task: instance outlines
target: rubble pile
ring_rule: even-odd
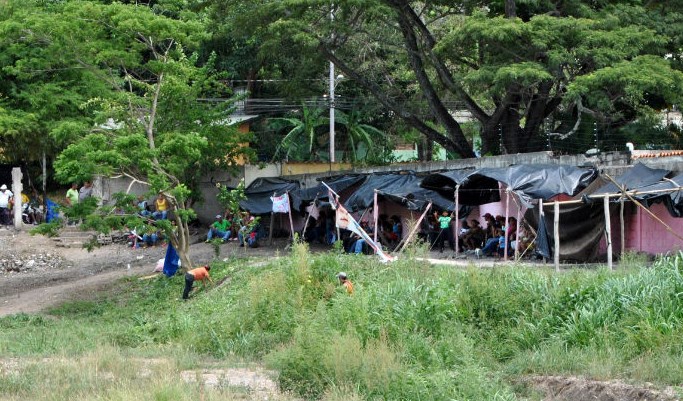
[[[10,251],[0,254],[0,270],[3,274],[12,273],[16,273],[32,271],[33,272],[46,271],[60,268],[65,260],[60,255],[53,253],[38,253],[18,254]]]

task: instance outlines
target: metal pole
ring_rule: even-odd
[[[330,146],[330,162],[333,163],[335,162],[335,84],[335,67],[333,62],[330,62],[329,83],[329,90],[330,94],[329,105],[329,116]],[[333,14],[331,10],[330,15],[333,20]]]
[[[330,123],[329,125],[330,155],[330,163],[335,163],[335,103],[335,67],[334,63],[330,61],[329,76],[330,115],[329,119]],[[330,20],[333,24],[334,20],[334,5],[332,2],[330,9]],[[334,35],[331,36],[334,38]]]

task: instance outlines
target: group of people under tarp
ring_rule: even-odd
[[[345,229],[341,229],[337,230],[335,220],[335,211],[325,205],[314,213],[315,217],[309,216],[306,228],[300,233],[302,238],[309,243],[316,243],[326,245],[331,245],[338,241],[342,241],[344,251],[348,253],[365,254],[372,254],[373,250],[366,242],[363,238],[349,230]],[[401,219],[398,215],[387,216],[384,214],[378,216],[378,228],[377,239],[379,243],[387,249],[392,250],[400,243],[403,237],[403,227]],[[374,224],[362,215],[359,222],[362,229],[372,237],[374,233]]]
[[[444,210],[441,214],[437,212],[426,217],[421,224],[421,229],[418,235],[423,241],[430,244],[430,249],[438,249],[443,252],[447,242],[450,249],[455,251],[457,245],[459,253],[474,253],[478,256],[504,256],[507,235],[507,244],[508,256],[514,255],[516,248],[523,252],[528,251],[533,247],[533,239],[529,225],[524,223],[520,229],[520,238],[517,240],[517,219],[509,216],[507,227],[505,223],[505,217],[500,215],[494,216],[487,212],[483,217],[486,225],[483,227],[477,219],[462,219],[461,227],[456,237],[452,226],[454,214]],[[530,256],[533,252],[527,252]]]
[[[259,247],[259,240],[265,237],[265,232],[260,222],[260,218],[254,216],[248,211],[233,213],[226,211],[223,215],[219,214],[215,216],[215,220],[209,227],[205,242],[210,242],[214,240],[218,240],[223,243],[230,241],[238,241],[240,248],[245,246],[253,248]]]

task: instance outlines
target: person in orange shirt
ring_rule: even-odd
[[[341,285],[345,287],[347,292],[347,294],[352,295],[354,290],[352,282],[349,280],[345,272],[341,272],[337,274],[337,278],[339,279]]]
[[[193,269],[189,271],[185,274],[185,287],[183,293],[183,299],[188,299],[191,291],[193,287],[194,281],[201,281],[206,288],[206,282],[213,282],[209,274],[210,266],[206,265],[201,267]]]

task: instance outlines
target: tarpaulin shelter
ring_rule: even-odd
[[[280,178],[258,178],[249,185],[245,190],[246,199],[240,202],[240,208],[248,211],[253,214],[265,214],[271,212],[273,203],[271,199],[273,195],[277,196],[296,190],[300,187],[299,183],[296,181],[285,180]]]
[[[505,168],[484,168],[477,170],[469,176],[465,185],[467,189],[469,182],[477,182],[482,177],[504,183],[509,188],[529,207],[532,199],[541,199],[548,200],[560,194],[575,195],[590,184],[597,177],[597,171],[592,168],[582,168],[573,166],[541,164],[527,164],[523,165],[516,165]]]
[[[459,204],[474,206],[500,201],[499,186],[497,180],[483,176],[474,181],[470,181],[469,177],[478,170],[468,170],[456,170],[434,173],[427,176],[422,180],[421,185],[424,188],[436,191],[448,199],[453,199],[456,187],[467,182],[467,188],[461,188],[463,189],[460,193]]]
[[[302,188],[292,191],[290,194],[292,201],[292,208],[295,210],[300,211],[303,204],[308,204],[317,198],[318,199],[328,199],[328,189],[322,183],[310,188]],[[365,180],[367,176],[364,174],[349,174],[325,179],[325,183],[334,191],[338,193]]]
[[[499,182],[503,183],[514,192],[529,206],[532,199],[542,199],[547,200],[559,194],[574,195],[593,181],[597,174],[596,170],[563,165],[537,164],[512,165],[504,168],[483,168],[475,170],[457,170],[432,174],[426,177],[422,183],[422,187],[436,190],[445,195],[453,196],[457,185],[459,185],[460,197],[459,202],[464,205],[480,205],[500,201],[499,188]]]
[[[436,173],[426,177],[421,185],[425,187],[437,189],[443,194],[450,194],[455,198],[456,188],[459,204],[472,205],[481,205],[500,201],[500,183],[504,184],[511,192],[515,193],[526,207],[531,209],[533,200],[540,199],[547,201],[558,195],[563,194],[574,196],[584,189],[598,176],[595,169],[563,165],[539,164],[512,165],[504,168],[483,168],[475,170],[459,170],[447,172]],[[529,209],[524,217],[534,229],[538,229],[538,217],[533,215],[539,211]],[[580,238],[583,227],[579,227],[575,230],[568,225],[563,227],[563,231],[572,238]],[[540,240],[549,237],[548,233],[544,232],[539,236]],[[549,248],[549,244],[545,243],[540,246],[545,249]],[[587,220],[575,220],[580,223]],[[552,213],[550,224],[552,228]],[[571,250],[568,246],[565,250]]]
[[[395,173],[370,175],[345,202],[345,206],[348,210],[353,212],[371,207],[374,202],[375,189],[379,197],[386,199],[404,206],[409,210],[424,210],[428,203],[432,202],[434,206],[442,210],[447,210],[452,211],[454,207],[453,201],[432,190],[421,187],[422,178],[417,176],[413,172],[400,174]]]
[[[650,185],[643,186],[637,189],[643,192],[634,194],[634,198],[640,201],[648,207],[655,203],[663,202],[670,214],[675,217],[683,217],[683,191],[679,188],[683,187],[683,173],[672,178]]]
[[[614,179],[619,185],[627,190],[633,190],[648,186],[654,185],[660,182],[664,177],[670,173],[670,170],[660,169],[653,169],[641,163],[640,162],[620,176]],[[614,183],[609,182],[590,195],[599,195],[621,193],[621,188],[617,187]]]

